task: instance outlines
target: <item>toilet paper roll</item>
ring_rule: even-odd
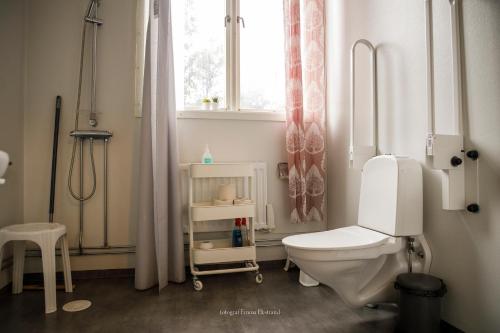
[[[235,184],[223,184],[219,185],[218,190],[217,199],[223,201],[231,201],[235,199],[236,195],[236,191]]]
[[[210,241],[202,241],[199,246],[200,249],[212,249],[214,246],[212,242]]]

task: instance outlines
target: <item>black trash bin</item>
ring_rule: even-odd
[[[421,332],[431,333],[440,331],[440,317],[441,299],[447,290],[445,285],[442,280],[431,275],[420,273],[405,273],[397,276],[395,284],[395,288],[400,290],[400,315],[397,328],[397,332],[414,333],[423,333]]]

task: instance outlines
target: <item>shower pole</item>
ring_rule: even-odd
[[[104,211],[103,215],[104,225],[104,247],[107,248],[109,247],[108,240],[108,149],[107,145],[109,140],[110,139],[106,138],[104,140],[104,180],[103,178],[104,186],[104,207],[103,211]]]
[[[84,172],[83,153],[84,139],[79,137],[80,149],[80,163],[79,194],[79,222],[80,220],[79,227],[79,253],[82,254],[83,252],[83,232],[84,210],[84,187],[83,189],[84,183]]]
[[[98,26],[104,22],[97,17],[98,13],[99,0],[92,0],[87,14],[85,18],[85,21],[93,25],[92,52],[92,61],[91,84],[91,108],[89,118],[89,125],[93,127],[97,127],[96,104],[96,88],[97,66],[97,36]]]

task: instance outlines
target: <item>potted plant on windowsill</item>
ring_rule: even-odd
[[[213,98],[212,96],[211,103],[211,110],[218,110],[219,108],[219,98],[218,96],[214,96]]]
[[[205,110],[210,110],[211,108],[212,100],[209,98],[203,98],[201,101],[202,109]]]

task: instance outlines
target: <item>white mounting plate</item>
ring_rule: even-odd
[[[465,197],[465,177],[464,166],[463,164],[452,170],[442,170],[442,208],[445,210],[463,210],[466,208]]]
[[[455,156],[459,157],[463,159],[463,135],[448,135],[436,134],[428,137],[427,148],[427,154],[432,157],[432,165],[434,169],[439,169],[443,170],[456,169],[456,167],[452,166],[450,162],[452,157]]]

